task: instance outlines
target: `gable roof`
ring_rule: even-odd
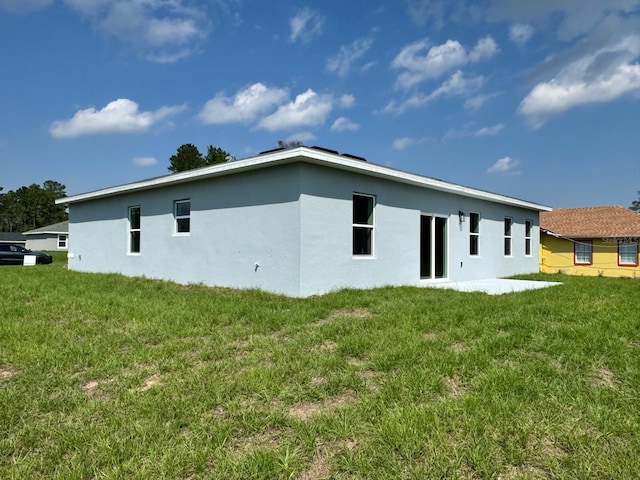
[[[620,206],[603,206],[599,207],[590,207],[555,209],[549,212],[540,212],[540,228],[554,233],[564,237],[577,238],[622,237],[640,237],[640,214]]]
[[[50,225],[23,232],[23,235],[52,234],[67,234],[69,229],[69,221],[63,221]]]
[[[70,204],[127,193],[210,178],[219,177],[241,172],[267,168],[273,166],[299,162],[303,162],[385,179],[397,182],[483,200],[540,211],[549,211],[550,207],[527,201],[452,183],[433,178],[410,173],[370,163],[352,155],[342,154],[322,148],[302,146],[283,150],[268,151],[254,157],[181,172],[68,197],[56,200],[56,204]]]

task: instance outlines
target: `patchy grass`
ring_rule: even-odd
[[[640,314],[640,281],[543,275],[526,277],[565,282],[554,288],[495,296],[436,289],[388,288],[369,291],[347,290],[308,299],[290,299],[257,291],[238,291],[66,271],[64,257],[58,255],[52,266],[0,267],[0,478],[256,479],[439,478],[476,479],[600,478],[631,479],[640,477]]]

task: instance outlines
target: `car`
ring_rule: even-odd
[[[31,255],[36,257],[36,264],[51,264],[53,260],[52,256],[44,252],[30,250],[19,245],[11,244],[0,244],[0,265],[23,265],[25,255]]]

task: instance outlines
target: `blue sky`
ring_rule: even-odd
[[[325,0],[321,1],[195,0],[0,0],[0,185],[6,191],[50,179],[66,184],[69,195],[166,174],[169,158],[183,143],[193,143],[204,153],[209,144],[223,148],[239,159],[275,147],[279,140],[295,140],[365,157],[371,162],[556,207],[630,205],[640,189],[640,0],[556,0],[529,2],[518,0]]]

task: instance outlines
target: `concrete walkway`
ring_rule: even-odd
[[[526,290],[544,288],[562,284],[558,282],[530,281],[526,280],[502,279],[487,279],[480,280],[453,282],[438,284],[431,284],[430,287],[439,288],[447,288],[467,292],[483,292],[492,295],[497,295],[507,293],[518,292]]]

